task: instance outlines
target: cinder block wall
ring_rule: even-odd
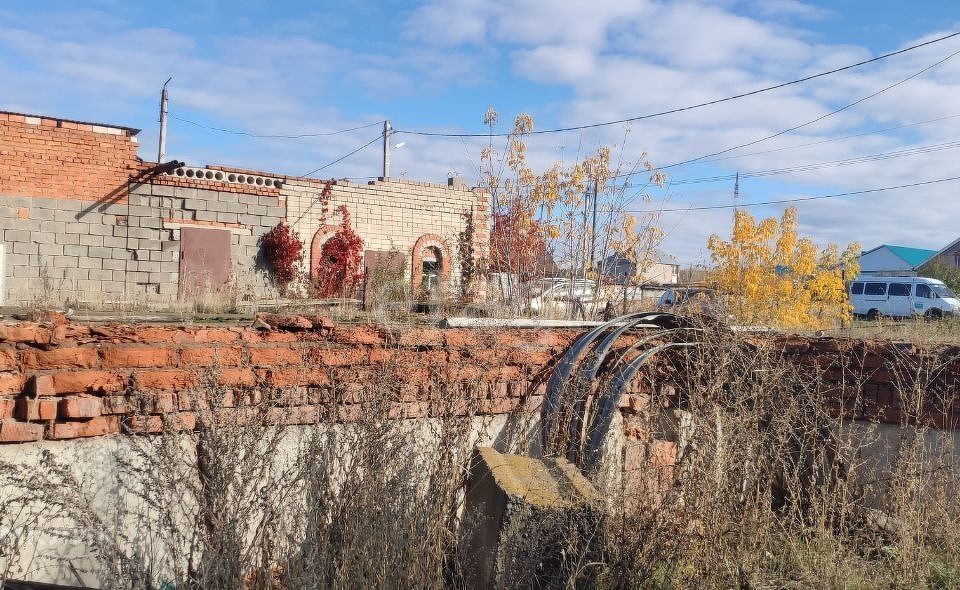
[[[363,240],[365,250],[394,251],[402,253],[406,262],[406,279],[411,280],[413,248],[422,237],[434,235],[442,238],[445,250],[442,254],[449,257],[451,263],[448,290],[455,291],[459,288],[462,271],[460,245],[464,239],[473,239],[475,260],[485,257],[488,241],[489,194],[459,185],[454,186],[398,179],[376,180],[365,184],[340,179],[333,183],[324,220],[322,200],[324,181],[288,178],[280,191],[286,200],[288,221],[304,242],[306,251],[304,270],[309,271],[311,262],[309,253],[315,238],[324,242],[330,235],[330,226],[338,226],[342,221],[336,210],[342,205],[350,211],[353,228]],[[468,219],[473,214],[473,231],[467,237]]]

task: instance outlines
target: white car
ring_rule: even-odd
[[[862,277],[857,278],[850,286],[850,299],[854,316],[872,319],[882,316],[902,318],[919,316],[934,318],[960,313],[960,299],[939,280],[922,277]]]

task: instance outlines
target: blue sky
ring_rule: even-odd
[[[168,155],[196,164],[218,163],[300,174],[331,161],[378,135],[376,126],[334,136],[303,139],[254,139],[217,132],[182,121],[261,134],[288,134],[335,130],[391,119],[395,128],[480,132],[487,104],[500,110],[503,130],[518,111],[531,113],[540,129],[628,117],[729,95],[864,59],[960,28],[950,2],[747,0],[636,1],[478,0],[360,2],[172,1],[157,3],[92,0],[83,3],[6,0],[0,4],[0,108],[141,127],[141,157],[155,158],[157,100],[162,81],[172,74]],[[675,185],[651,195],[656,204],[671,208],[731,203],[732,181],[686,184],[678,181],[815,164],[960,140],[960,55],[918,78],[805,129],[730,154],[738,157],[670,169]],[[816,117],[910,75],[960,49],[959,37],[866,67],[735,102],[631,124],[624,152],[630,159],[645,151],[656,165],[675,162],[762,137]],[[958,182],[842,200],[814,201],[800,205],[801,228],[820,242],[859,240],[866,249],[883,242],[938,248],[957,237]],[[743,180],[742,202],[849,191],[960,175],[956,147],[947,145],[912,155]],[[394,151],[393,175],[441,182],[453,171],[473,181],[481,141],[407,136],[404,148]],[[663,248],[685,262],[702,261],[707,235],[729,231],[730,210],[663,214],[663,226],[671,232]],[[624,125],[585,132],[538,136],[529,146],[537,165],[623,140]],[[323,171],[333,177],[378,175],[377,145]],[[757,207],[756,215],[779,214],[777,207]]]

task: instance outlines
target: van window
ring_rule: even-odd
[[[867,295],[886,295],[886,283],[872,282],[866,282],[864,293]]]
[[[934,298],[933,292],[927,284],[919,283],[916,286],[916,297],[921,298]]]
[[[859,295],[863,294],[864,288],[864,284],[860,282],[854,282],[851,286],[851,294],[855,295]]]
[[[889,286],[889,290],[888,292],[890,296],[909,296],[911,291],[910,284],[906,283],[891,283]]]

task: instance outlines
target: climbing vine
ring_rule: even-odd
[[[313,283],[314,295],[318,297],[347,296],[352,294],[363,278],[362,255],[364,242],[352,227],[350,214],[347,208],[342,205],[336,209],[341,218],[339,229],[322,247],[320,260],[316,267]]]
[[[272,272],[274,280],[281,294],[285,294],[288,286],[297,276],[303,257],[303,244],[297,233],[288,225],[282,221],[261,237],[261,245],[264,257]]]

